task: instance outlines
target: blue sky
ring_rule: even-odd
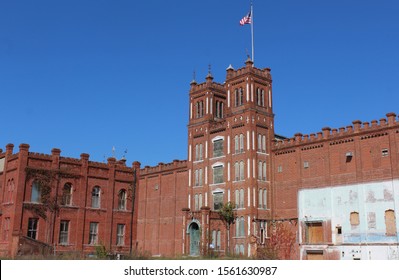
[[[2,121],[0,128],[0,148],[11,142],[17,147],[22,143],[30,143],[31,151],[49,153],[53,147],[61,148],[63,156],[78,157],[82,153],[89,153],[91,160],[102,161],[111,155],[114,146],[116,158],[122,157],[126,148],[128,164],[137,159],[144,166],[187,158],[188,91],[195,70],[197,82],[203,82],[210,63],[215,81],[223,83],[226,69],[230,63],[236,68],[243,67],[247,55],[251,50],[249,25],[241,27],[238,22],[249,10],[249,0],[180,0],[170,1],[86,0],[74,1],[26,0],[0,1],[0,90]],[[350,125],[353,120],[369,121],[382,118],[389,112],[398,113],[399,49],[399,0],[358,1],[336,0],[286,0],[276,1],[254,0],[255,66],[261,68],[268,67],[272,68],[275,123],[276,133],[291,137],[297,132],[306,134],[320,131],[325,125],[334,128]]]

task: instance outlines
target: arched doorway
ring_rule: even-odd
[[[199,255],[200,233],[199,226],[196,222],[192,222],[189,226],[189,230],[188,230],[190,237],[190,255]]]

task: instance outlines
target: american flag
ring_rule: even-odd
[[[251,16],[251,12],[250,12],[240,20],[240,25],[251,24],[252,22]]]

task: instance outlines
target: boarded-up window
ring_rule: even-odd
[[[385,212],[385,217],[386,231],[386,235],[391,236],[396,236],[397,233],[396,229],[395,214],[393,210],[388,210],[386,211]]]
[[[306,243],[311,244],[318,244],[323,243],[324,240],[323,235],[323,227],[321,222],[313,222],[311,223],[307,223],[306,226]]]
[[[350,222],[351,226],[358,226],[360,222],[359,219],[359,213],[357,212],[351,212],[350,215]]]
[[[322,260],[324,259],[323,252],[324,251],[307,251],[307,260]]]

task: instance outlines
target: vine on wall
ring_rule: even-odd
[[[29,210],[33,212],[44,219],[48,218],[47,217],[47,211],[56,212],[59,208],[59,203],[57,203],[61,200],[54,196],[52,197],[51,195],[54,184],[53,182],[58,182],[62,178],[78,178],[81,176],[74,174],[70,173],[66,170],[52,170],[35,168],[29,167],[25,167],[26,177],[26,182],[31,180],[35,182],[39,185],[40,193],[40,202],[42,203],[37,204],[33,203],[25,204],[24,207]]]

